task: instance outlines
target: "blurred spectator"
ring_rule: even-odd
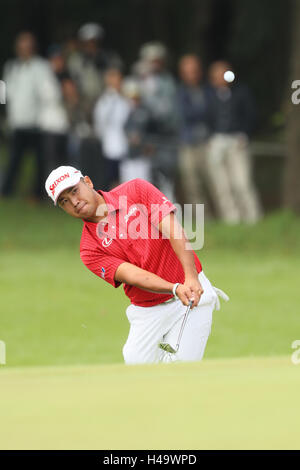
[[[70,128],[68,134],[67,152],[69,164],[76,167],[80,167],[84,174],[92,174],[95,187],[99,188],[104,186],[104,173],[100,142],[98,138],[91,136],[91,128],[87,120],[86,102],[83,100],[77,85],[71,78],[65,78],[62,82],[62,87],[65,107],[67,112]]]
[[[28,149],[33,150],[37,168],[36,179],[34,187],[34,195],[39,198],[44,196],[44,184],[45,172],[42,151],[42,140],[43,132],[61,131],[67,124],[63,108],[61,104],[61,97],[58,83],[47,62],[36,55],[36,44],[35,37],[29,32],[22,32],[16,37],[15,49],[17,58],[8,61],[4,68],[4,80],[7,86],[7,119],[10,132],[10,151],[8,167],[2,189],[2,194],[8,196],[12,194],[14,185],[19,172],[23,156]]]
[[[68,163],[67,150],[67,145],[69,126],[68,116],[64,106],[61,84],[63,80],[69,76],[66,67],[65,60],[60,47],[54,44],[49,50],[48,57],[50,66],[52,70],[53,74],[48,81],[48,86],[44,88],[44,96],[43,117],[41,121],[41,127],[43,131],[42,136],[42,147],[45,170],[45,174],[49,174],[55,167]]]
[[[176,85],[174,79],[167,70],[167,50],[163,44],[155,42],[144,44],[140,51],[140,60],[144,67],[145,71],[144,77],[140,81],[143,100],[150,112],[152,125],[151,133],[152,143],[155,147],[155,154],[153,160],[153,181],[167,196],[171,200],[175,200],[174,188],[177,165],[178,132],[179,116]]]
[[[86,121],[86,112],[83,101],[80,94],[76,83],[70,78],[65,77],[62,81],[62,91],[64,100],[64,104],[67,114],[69,125],[67,148],[67,152],[69,163],[73,166],[80,166],[81,162],[80,163],[81,146],[82,140],[90,135],[90,127]]]
[[[143,104],[141,100],[141,92],[139,82],[135,79],[131,78],[127,78],[123,84],[122,90],[124,95],[130,100],[131,108],[128,118],[125,124],[125,131],[128,141],[128,157],[121,162],[120,171],[120,177],[121,183],[136,178],[140,178],[151,182],[151,157],[153,154],[153,148],[149,142],[149,128],[151,120],[149,111]]]
[[[208,90],[209,122],[212,135],[208,143],[207,156],[207,166],[211,191],[218,213],[223,220],[232,223],[237,223],[241,221],[256,222],[262,214],[256,191],[251,179],[251,168],[249,150],[249,137],[254,126],[255,112],[254,102],[249,90],[245,85],[225,82],[224,75],[225,71],[231,70],[231,65],[224,61],[218,61],[211,64],[209,71],[210,86]]]
[[[94,111],[94,127],[97,137],[101,140],[104,159],[105,175],[106,183],[104,189],[108,190],[120,182],[120,163],[122,159],[126,158],[128,151],[128,143],[124,128],[130,112],[130,105],[128,100],[121,95],[122,79],[122,74],[120,70],[116,68],[109,68],[105,73],[105,89],[102,95],[97,102]]]
[[[65,57],[67,68],[71,75],[77,71],[80,67],[81,59],[81,55],[79,43],[79,39],[75,36],[69,36],[64,42],[62,46],[63,52],[64,57]]]
[[[184,202],[192,204],[199,203],[203,203],[207,207],[206,195],[204,190],[205,184],[205,147],[209,133],[207,123],[207,103],[205,90],[201,83],[203,75],[201,60],[195,55],[184,55],[179,62],[179,74],[181,81],[178,92],[181,121],[180,138],[182,147],[179,156],[180,180],[183,191]]]
[[[65,56],[63,50],[62,46],[61,46],[57,44],[54,44],[49,48],[48,53],[48,57],[49,63],[52,69],[52,70],[59,82],[61,82],[66,78],[70,78],[70,74],[68,70]]]
[[[91,120],[92,114],[95,103],[103,90],[104,84],[104,72],[109,67],[121,67],[122,64],[120,58],[114,53],[103,49],[102,45],[105,32],[101,25],[94,23],[88,23],[81,26],[78,32],[79,43],[72,41],[72,49],[69,43],[69,56],[67,60],[68,68],[74,80],[77,81],[82,96],[86,101],[85,105],[89,110]]]
[[[102,26],[96,23],[86,23],[79,28],[77,38],[69,38],[64,47],[67,58],[67,66],[72,78],[77,85],[80,96],[80,101],[86,114],[84,129],[86,135],[81,138],[80,155],[82,168],[91,173],[99,175],[96,179],[95,185],[102,185],[103,177],[103,171],[101,148],[99,144],[99,139],[94,136],[93,129],[93,115],[96,102],[104,89],[104,76],[105,70],[109,67],[121,67],[121,60],[117,54],[103,48],[103,43],[105,32]]]
[[[85,139],[90,139],[92,132],[91,126],[88,122],[88,113],[87,104],[79,91],[78,86],[72,78],[67,68],[66,51],[67,50],[58,45],[52,45],[49,50],[49,61],[53,71],[60,82],[63,99],[64,107],[66,111],[69,127],[65,142],[66,153],[69,164],[80,167],[81,165],[82,144]],[[67,45],[71,45],[69,41]]]
[[[131,70],[132,77],[138,81],[142,81],[146,79],[147,77],[151,72],[151,65],[148,63],[142,60],[138,60],[132,65]]]

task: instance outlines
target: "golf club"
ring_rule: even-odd
[[[183,319],[177,342],[175,349],[168,343],[163,343],[165,342],[159,343],[159,347],[165,351],[169,353],[175,354],[178,351],[182,335],[187,319],[189,312],[193,303],[193,302],[191,299],[188,306]]]

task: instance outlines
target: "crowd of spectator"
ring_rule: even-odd
[[[179,194],[183,203],[205,203],[208,210],[229,223],[254,222],[261,216],[261,208],[251,176],[251,160],[249,152],[249,140],[255,124],[255,105],[249,89],[238,80],[230,84],[224,78],[224,72],[232,67],[224,60],[210,64],[205,82],[201,60],[196,54],[187,54],[180,58],[178,65],[178,79],[174,77],[168,68],[168,50],[159,42],[146,43],[140,48],[137,60],[132,66],[129,73],[124,76],[124,64],[118,54],[103,48],[104,30],[99,24],[89,23],[80,27],[77,37],[50,47],[46,58],[38,56],[35,36],[29,32],[22,32],[16,37],[15,48],[16,57],[5,64],[3,78],[6,84],[7,96],[6,114],[9,131],[9,156],[0,191],[3,197],[10,197],[14,192],[22,161],[29,148],[34,155],[37,169],[33,195],[39,200],[44,197],[44,180],[51,170],[60,165],[74,165],[90,176],[98,189],[108,190],[120,183],[138,177],[148,180],[158,186],[174,202]]]

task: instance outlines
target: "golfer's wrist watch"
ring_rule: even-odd
[[[176,299],[178,299],[178,296],[176,294],[177,287],[181,284],[179,283],[175,283],[173,286],[173,287],[172,291],[175,298]]]

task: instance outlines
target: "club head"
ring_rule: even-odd
[[[177,352],[170,344],[166,343],[159,343],[159,347],[165,351],[170,353],[175,354]]]

